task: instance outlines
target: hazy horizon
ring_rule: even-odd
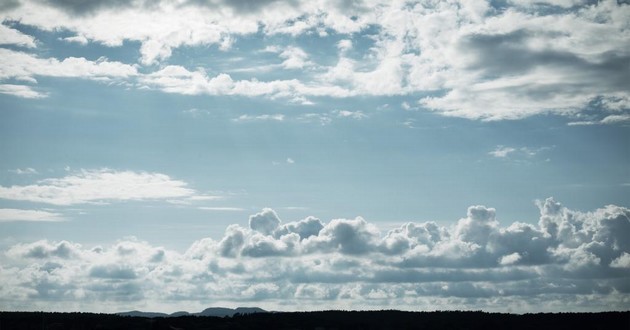
[[[475,310],[517,312],[630,310],[630,4],[620,1],[547,0],[471,1],[195,0],[125,1],[9,0],[0,7],[0,310],[194,312],[209,307],[254,306],[269,310],[382,309],[419,310]]]

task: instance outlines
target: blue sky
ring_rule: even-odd
[[[0,7],[0,261],[0,298],[3,310],[55,308],[59,310],[119,311],[127,309],[194,310],[213,305],[257,305],[268,309],[320,308],[480,309],[510,311],[629,309],[630,252],[630,5],[613,1],[402,2],[270,1],[40,1],[9,1]]]

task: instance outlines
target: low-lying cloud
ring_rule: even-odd
[[[630,303],[630,209],[611,205],[589,212],[572,211],[551,198],[537,202],[541,215],[537,223],[515,223],[502,227],[495,209],[483,206],[470,206],[465,217],[448,226],[430,222],[405,224],[386,233],[361,217],[324,222],[314,217],[285,224],[271,208],[250,216],[247,226],[237,224],[229,225],[221,239],[206,238],[195,242],[183,253],[162,248],[134,238],[124,239],[110,246],[85,246],[70,242],[39,241],[14,245],[4,252],[6,260],[0,268],[0,298],[5,309],[51,309],[49,302],[55,301],[54,310],[71,310],[77,301],[88,308],[120,310],[124,307],[171,310],[221,303],[228,305],[254,304],[271,309],[327,309],[331,308],[476,309],[523,312],[557,310],[627,310]]]

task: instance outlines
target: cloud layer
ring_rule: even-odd
[[[80,57],[69,57],[62,60],[43,58],[17,49],[1,49],[4,64],[0,92],[27,98],[39,98],[47,96],[31,85],[7,82],[14,79],[35,83],[38,76],[79,77],[96,80],[118,80],[137,87],[188,95],[230,95],[289,99],[299,103],[312,104],[311,98],[323,97],[344,98],[358,96],[406,96],[417,106],[443,115],[484,120],[518,119],[546,112],[581,117],[578,123],[627,124],[629,115],[630,53],[630,5],[621,1],[512,1],[501,4],[481,0],[465,1],[365,1],[343,2],[323,0],[315,1],[151,1],[132,1],[24,1],[1,12],[0,43],[28,50],[37,49],[37,40],[13,27],[14,22],[46,31],[65,30],[75,35],[62,38],[69,42],[121,47],[127,42],[140,44],[138,63],[123,63],[104,59],[93,61]],[[248,55],[248,61],[260,62],[259,54],[277,57],[275,62],[268,62],[260,67],[282,71],[281,78],[260,78],[255,70],[244,76],[247,71],[238,66],[217,72],[218,68],[187,67],[171,62],[173,51],[185,47],[205,47],[218,54],[228,54],[241,38],[273,38],[284,37],[282,44],[264,45]],[[323,58],[296,43],[298,38],[308,38],[320,48],[331,48],[334,53]]]
[[[0,186],[0,199],[35,202],[56,205],[93,204],[106,203],[110,201],[149,200],[159,200],[183,198],[196,199],[212,198],[212,196],[200,196],[192,189],[187,187],[187,183],[179,180],[175,180],[164,174],[157,173],[126,171],[119,171],[108,169],[93,169],[91,170],[82,170],[76,173],[60,178],[52,178],[41,180],[35,184],[23,186],[16,185],[8,187]]]
[[[314,217],[284,224],[273,209],[265,209],[249,218],[248,226],[230,225],[221,239],[206,238],[195,242],[184,253],[168,250],[130,237],[109,246],[85,246],[70,242],[39,241],[12,245],[5,253],[0,272],[0,298],[5,309],[51,309],[50,302],[55,302],[54,310],[94,309],[115,311],[131,307],[157,310],[172,311],[183,308],[196,309],[205,305],[258,305],[269,309],[392,308],[429,310],[440,309],[480,309],[518,312],[564,310],[628,310],[630,302],[630,209],[612,205],[590,212],[571,211],[551,198],[539,202],[540,216],[537,224],[517,223],[504,227],[497,221],[495,209],[482,206],[471,206],[464,217],[448,227],[431,222],[405,224],[386,233],[362,218],[332,220],[326,223]]]

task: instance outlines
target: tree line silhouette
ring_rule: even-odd
[[[470,330],[481,329],[551,329],[555,330],[598,329],[621,329],[626,330],[630,329],[630,312],[565,313],[510,314],[475,311],[410,312],[390,310],[380,311],[329,311],[307,312],[286,312],[239,314],[229,317],[190,316],[152,318],[109,314],[81,313],[15,312],[0,312],[0,330],[36,330],[45,329],[49,330],[122,329],[158,330],[201,329],[314,329],[322,330],[329,329],[466,329]]]

